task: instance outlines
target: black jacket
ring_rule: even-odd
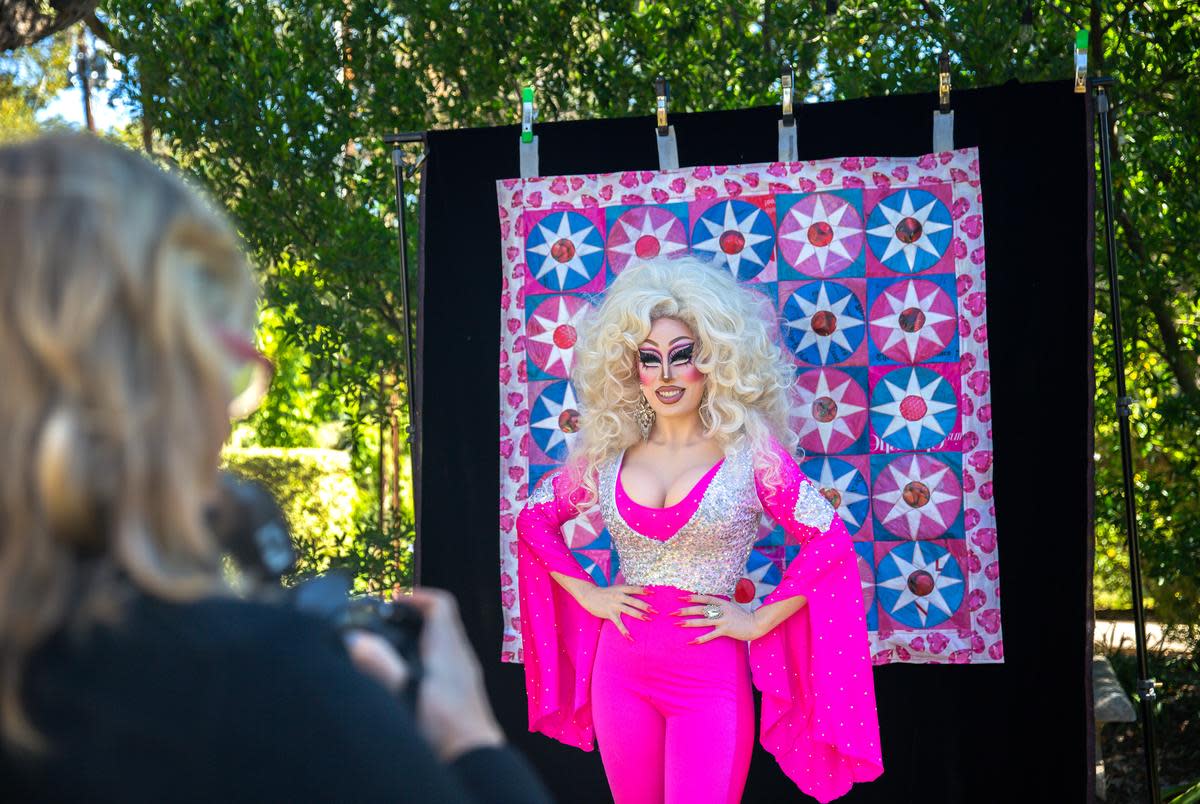
[[[0,764],[0,796],[4,801],[203,802],[548,802],[548,793],[523,759],[511,749],[475,749],[445,767],[418,733],[412,713],[352,665],[338,635],[321,621],[297,612],[242,601],[212,599],[181,605],[141,597],[131,606],[120,628],[96,627],[83,640],[60,635],[40,650],[26,667],[26,709],[51,744],[51,753],[33,761],[6,751]]]

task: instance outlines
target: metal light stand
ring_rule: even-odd
[[[411,469],[414,482],[414,545],[413,568],[414,585],[419,584],[421,565],[420,513],[415,491],[419,470],[419,439],[414,435],[420,431],[419,412],[414,403],[413,377],[413,348],[410,342],[411,321],[404,199],[405,195],[405,168],[403,144],[425,143],[425,132],[403,132],[384,136],[383,141],[390,145],[396,194],[397,242],[402,279],[401,294],[404,330],[403,334],[406,398],[409,414],[405,440],[409,443]]]
[[[1099,133],[1107,257],[1110,286],[1111,316],[1114,338],[1115,366],[1126,522],[1132,590],[1138,672],[1137,689],[1140,705],[1147,780],[1152,803],[1160,804],[1161,796],[1158,779],[1153,721],[1153,706],[1156,699],[1156,681],[1149,676],[1145,639],[1139,542],[1135,506],[1131,441],[1129,420],[1133,398],[1127,394],[1119,297],[1117,258],[1114,228],[1114,209],[1110,143],[1110,104],[1108,91],[1116,83],[1111,77],[1098,77],[1088,81],[1095,94]]]

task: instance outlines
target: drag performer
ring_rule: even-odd
[[[882,774],[881,752],[859,570],[850,536],[833,506],[803,474],[791,455],[797,440],[787,424],[793,368],[769,333],[775,317],[762,314],[760,294],[741,287],[725,272],[690,258],[631,266],[618,276],[579,335],[572,380],[583,411],[576,445],[564,467],[542,479],[517,518],[520,604],[530,728],[589,751],[595,737],[616,804],[722,804],[741,801],[754,739],[752,683],[763,693],[761,741],[800,788],[824,803]],[[800,548],[779,584],[753,613],[731,599],[744,574],[764,510]],[[564,522],[597,505],[618,553],[625,583],[601,587],[576,563],[561,534]]]

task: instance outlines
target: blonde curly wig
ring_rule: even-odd
[[[579,510],[597,502],[597,467],[642,438],[635,416],[642,393],[638,382],[637,351],[656,319],[670,317],[685,323],[696,337],[695,365],[706,377],[706,391],[700,412],[707,436],[718,439],[726,452],[748,446],[763,456],[769,486],[779,481],[779,464],[774,452],[766,447],[772,436],[791,452],[798,440],[787,424],[795,366],[785,355],[776,338],[776,313],[765,296],[739,285],[727,271],[690,257],[652,260],[626,269],[612,282],[598,306],[581,323],[571,378],[581,407],[580,430],[566,465],[571,480],[587,489]]]

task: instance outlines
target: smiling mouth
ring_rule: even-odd
[[[673,404],[681,399],[686,389],[675,386],[665,386],[655,390],[655,394],[658,399],[665,404]]]

